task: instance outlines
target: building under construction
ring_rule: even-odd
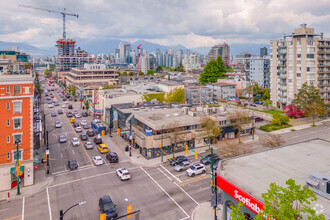
[[[56,66],[59,72],[60,71],[68,71],[72,68],[83,67],[85,63],[89,63],[90,59],[89,54],[85,51],[80,49],[79,46],[76,50],[75,47],[76,41],[75,41],[71,39],[59,39],[56,46],[58,49],[58,55],[56,58]]]

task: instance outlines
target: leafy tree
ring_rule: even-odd
[[[180,103],[185,103],[185,101],[184,88],[175,88],[173,89],[169,92],[166,94],[166,101],[169,103],[177,102]]]
[[[122,72],[124,73],[121,75],[126,76],[128,75],[127,72]]]
[[[293,118],[300,118],[304,116],[304,112],[306,111],[296,108],[298,107],[291,105],[287,105],[289,106],[284,106],[283,108],[284,112],[288,117]]]
[[[322,116],[326,113],[324,105],[322,105],[319,103],[313,102],[315,103],[312,103],[309,107],[308,105],[306,112],[305,110],[305,114],[308,116],[311,116],[313,119],[313,126],[314,124],[316,115],[317,116]]]
[[[226,76],[225,74],[226,72],[226,66],[223,61],[221,57],[220,56],[216,59],[218,60],[211,59],[204,68],[203,73],[200,74],[199,82],[203,85],[204,85],[210,82],[214,83],[217,82],[218,79],[227,77]]]
[[[231,73],[235,71],[233,70],[232,66],[228,66],[227,71],[227,72],[231,72]]]
[[[139,76],[141,76],[145,74],[143,72],[139,72]]]
[[[36,93],[41,95],[43,92],[43,90],[40,82],[36,83],[38,82],[35,82],[35,89]]]
[[[182,64],[182,62],[180,62],[179,66],[174,69],[175,71],[180,72],[185,72],[185,70]]]
[[[173,158],[175,157],[175,153],[178,147],[177,148],[177,143],[183,140],[184,139],[184,135],[181,134],[181,130],[183,130],[179,127],[179,123],[176,121],[175,121],[165,126],[167,127],[165,127],[167,134],[165,135],[171,138],[171,143],[175,144],[174,145],[173,152]]]
[[[264,206],[255,219],[258,220],[263,220],[266,218],[263,216],[268,216],[267,219],[288,219],[298,220],[303,219],[307,214],[307,219],[320,220],[325,220],[326,218],[323,214],[317,215],[315,210],[311,206],[311,202],[317,201],[314,191],[310,189],[306,186],[302,188],[301,185],[296,185],[295,180],[290,178],[286,182],[286,188],[276,184],[275,182],[271,183],[267,192],[268,193],[262,193],[262,197],[264,201]],[[245,218],[244,214],[240,211],[242,204],[237,207],[233,207],[232,210],[231,216],[233,220],[242,220]]]
[[[70,93],[74,96],[76,91],[76,87],[74,85],[70,85],[69,88],[69,93]]]
[[[271,102],[268,98],[266,101],[265,99],[263,106],[264,106],[268,109],[267,110],[269,109],[269,104],[270,106]]]
[[[89,107],[89,101],[88,100],[84,100],[83,102],[85,106],[86,110],[87,114],[88,113]]]
[[[163,68],[161,66],[157,66],[156,70],[154,71],[157,72],[162,72]]]
[[[121,73],[119,72],[115,72],[119,75],[117,76],[121,76]]]
[[[164,102],[165,100],[165,93],[152,93],[148,94],[143,94],[142,96],[142,100],[145,101],[150,101],[154,99],[156,99],[160,102]]]
[[[152,70],[148,70],[147,73],[147,75],[154,75],[154,71]]]
[[[211,143],[211,140],[217,138],[220,134],[222,129],[219,127],[219,123],[212,118],[213,117],[208,116],[201,118],[201,126],[203,130],[204,130],[207,135],[208,139],[208,142]]]
[[[272,124],[283,125],[281,124],[288,123],[289,121],[289,117],[281,114],[279,113],[274,113],[273,115]]]
[[[105,86],[101,89],[105,90],[110,89],[110,86],[108,85]]]
[[[47,75],[49,71],[48,69],[45,69],[45,75]]]
[[[301,88],[302,89],[299,89],[294,99],[291,103],[292,105],[296,106],[300,109],[304,110],[308,110],[308,107],[312,105],[314,103],[320,104],[320,105],[324,106],[324,102],[321,98],[319,94],[319,90],[316,88],[315,88],[313,84],[309,85],[306,83],[304,83]]]
[[[240,138],[240,134],[242,131],[243,124],[249,123],[251,120],[250,114],[246,111],[242,110],[236,110],[229,114],[230,121],[231,120],[234,125],[236,130],[238,131],[237,134],[239,141],[239,143],[241,143]]]
[[[170,75],[168,75],[168,80],[170,80]]]
[[[264,92],[262,97],[261,100],[269,100],[270,98],[270,90],[268,89],[266,89],[265,92]]]
[[[162,78],[164,78],[164,75],[159,76]]]
[[[134,74],[135,73],[131,72],[130,71],[129,76],[134,76]]]

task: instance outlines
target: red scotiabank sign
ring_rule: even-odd
[[[229,195],[238,201],[240,201],[246,207],[252,211],[256,214],[258,214],[263,208],[264,204],[259,201],[251,196],[247,193],[242,190],[221,176],[217,175],[217,186],[220,188]]]

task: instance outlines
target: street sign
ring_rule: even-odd
[[[49,150],[46,150],[46,155],[49,155]]]
[[[128,205],[127,208],[127,214],[129,214],[131,215],[127,215],[127,218],[131,218],[133,215],[129,213],[131,213],[133,210],[133,205]]]

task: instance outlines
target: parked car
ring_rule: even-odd
[[[76,113],[75,116],[77,118],[81,118],[81,115],[78,113]]]
[[[80,127],[79,123],[77,122],[75,122],[72,124],[74,128],[79,127]]]
[[[87,125],[87,121],[86,120],[82,120],[81,123],[82,126]]]
[[[66,108],[66,105],[64,104],[63,103],[62,108]]]
[[[71,119],[70,117],[70,122],[72,123],[76,122],[76,120],[73,116]]]
[[[101,138],[95,137],[94,139],[94,143],[97,144],[102,144],[102,139]]]
[[[72,104],[69,104],[68,107],[68,109],[73,109],[73,108]]]
[[[72,117],[73,116],[71,112],[68,112],[66,113],[67,117]]]
[[[119,168],[121,169],[117,169],[116,172],[117,176],[123,181],[123,180],[127,180],[130,179],[130,175],[129,171],[125,168]]]
[[[56,117],[57,116],[56,112],[52,112],[51,115],[51,117]]]
[[[55,128],[61,128],[62,126],[60,121],[56,121],[55,124]]]
[[[176,165],[174,169],[179,172],[182,171],[189,169],[192,165],[193,164],[187,161],[184,161]]]
[[[85,117],[89,116],[88,115],[87,112],[82,112],[82,116]]]
[[[85,134],[81,134],[80,137],[80,139],[84,141],[88,139],[87,135]]]
[[[66,104],[69,104],[69,102],[67,101],[63,102]]]
[[[191,176],[192,177],[196,175],[206,173],[206,169],[204,165],[202,164],[195,164],[188,169],[186,171],[187,176]]]
[[[66,136],[64,135],[60,135],[59,138],[59,143],[66,143],[67,139],[66,141]]]
[[[113,152],[110,153],[106,155],[106,159],[109,160],[110,163],[118,163],[119,159],[117,153]]]
[[[59,109],[58,112],[58,114],[63,114],[63,110],[61,109]]]
[[[87,150],[92,149],[93,149],[93,147],[92,142],[88,142],[90,141],[86,142],[85,141],[84,146]]]
[[[109,151],[109,150],[106,144],[99,144],[97,148],[100,153],[105,154],[103,153],[108,153]]]
[[[78,168],[78,164],[76,160],[69,160],[68,162],[68,166],[70,170],[73,170]]]
[[[55,101],[54,106],[59,106],[59,104],[60,103],[56,102]]]
[[[118,214],[117,209],[116,211],[116,206],[111,199],[109,195],[105,195],[101,197],[100,196],[99,203],[99,211],[106,214],[106,219],[112,219],[117,218]]]
[[[99,165],[103,165],[104,163],[104,162],[101,156],[94,156],[93,159],[93,163],[98,166]]]
[[[253,120],[254,118],[255,122],[260,122],[264,120],[263,118],[255,116],[252,116],[251,119]]]
[[[172,166],[174,166],[184,161],[187,161],[187,157],[183,156],[179,156],[175,157],[172,161],[171,159],[170,164]]]
[[[90,137],[91,137],[95,135],[95,134],[94,130],[89,130],[85,133]]]
[[[210,164],[211,158],[211,154],[210,154],[206,156],[204,160],[204,158],[200,160],[201,163],[205,165],[206,165]],[[217,154],[213,154],[213,162],[215,162],[221,159],[219,157]]]
[[[49,108],[53,108],[54,107],[53,104],[49,104],[48,106]]]
[[[80,144],[79,139],[77,137],[73,137],[72,141],[72,145],[75,146],[79,146]]]
[[[250,106],[254,107],[258,107],[254,104],[250,104]]]
[[[89,129],[89,127],[86,123],[86,125],[83,125],[84,130],[85,129]]]

